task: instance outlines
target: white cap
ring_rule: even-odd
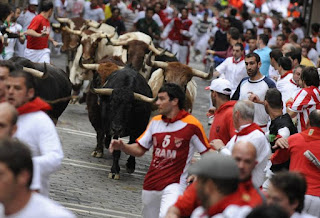
[[[231,84],[228,80],[221,78],[216,79],[212,80],[211,84],[208,88],[213,91],[215,91],[222,94],[227,95],[231,95]]]
[[[38,0],[29,0],[29,4],[32,5],[38,5]]]

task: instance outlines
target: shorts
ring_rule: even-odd
[[[39,63],[43,63],[44,62],[50,64],[50,49],[47,48],[38,50],[34,49],[30,49],[26,48],[24,53],[24,57],[28,59],[33,62]]]
[[[177,200],[179,196],[183,193],[184,189],[181,185],[177,183],[174,183],[169,185],[161,191],[155,191],[143,190],[142,193],[142,203],[143,205],[142,214],[144,218],[157,217],[161,218],[165,217],[166,214],[168,210]]]

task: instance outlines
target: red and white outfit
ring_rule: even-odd
[[[247,72],[244,59],[244,55],[237,60],[236,61],[234,57],[229,57],[223,61],[220,65],[216,67],[216,71],[217,71],[221,74],[220,78],[224,78],[229,81],[230,81],[231,85],[232,92],[231,95],[232,96],[239,84],[243,78],[247,77]]]
[[[169,40],[166,43],[165,48],[170,50],[172,53],[177,54],[177,58],[181,63],[186,64],[190,61],[188,61],[189,51],[189,47],[191,40],[192,35],[192,31],[190,31],[190,28],[192,24],[192,21],[188,19],[174,18],[166,27],[162,36],[163,38],[167,38],[167,36]]]
[[[162,115],[157,116],[152,119],[144,133],[137,139],[137,143],[143,148],[148,150],[153,146],[153,155],[148,172],[145,177],[142,194],[143,212],[143,217],[164,217],[169,207],[175,203],[179,195],[182,194],[186,186],[187,172],[191,160],[195,151],[197,151],[202,154],[210,149],[205,133],[201,124],[197,119],[182,109],[174,119],[170,119],[160,116]]]
[[[43,32],[48,32],[48,35],[41,37],[33,37],[29,35],[27,37],[27,47],[24,55],[25,57],[33,62],[46,63],[50,63],[50,51],[48,47],[48,41],[50,30],[50,21],[40,14],[36,16],[35,16],[33,20],[31,22],[28,28],[33,30],[40,34]]]
[[[31,190],[39,190],[41,195],[48,196],[49,194],[49,176],[60,168],[63,157],[63,152],[60,140],[56,130],[54,124],[47,114],[43,111],[51,110],[51,106],[37,97],[33,100],[17,108],[19,114],[17,122],[17,130],[14,136],[15,137],[25,143],[31,151],[33,164],[33,175],[31,187]]]
[[[320,109],[320,91],[318,87],[310,86],[299,91],[292,104],[288,109],[292,111],[298,113],[298,127],[297,125],[298,132],[305,131],[308,120],[308,117],[311,112],[316,109]]]
[[[174,206],[178,208],[180,212],[180,216],[183,217],[189,217],[195,209],[201,205],[201,203],[198,198],[197,196],[196,185],[197,182],[193,182],[190,186],[189,185],[183,194],[178,199]],[[250,177],[250,179],[241,183],[240,181],[237,192],[241,192],[241,197],[236,199],[238,204],[241,205],[248,205],[251,207],[255,207],[263,203],[263,200],[257,189],[254,187]],[[235,203],[237,202],[233,202],[233,204]]]
[[[286,103],[291,97],[293,92],[294,94],[299,88],[295,82],[293,81],[293,77],[292,70],[289,71],[287,71],[284,75],[280,75],[276,83],[276,88],[280,91],[282,95],[283,109],[283,113],[286,113]]]
[[[266,167],[270,153],[271,155],[270,145],[261,128],[255,123],[244,125],[240,127],[239,131],[237,131],[236,135],[231,138],[231,139],[223,149],[221,149],[221,153],[226,155],[230,155],[236,142],[242,141],[246,141],[250,142],[255,146],[257,154],[257,158],[256,159],[258,163],[255,167],[252,173],[252,178],[253,184],[257,187],[261,187],[265,179],[265,173],[264,171]]]
[[[288,137],[289,149],[279,149],[275,152],[271,158],[271,162],[274,164],[278,164],[283,163],[290,159],[290,164],[289,171],[297,171],[301,173],[305,176],[307,183],[307,190],[305,200],[304,212],[315,216],[320,217],[320,170],[308,159],[304,156],[304,152],[308,150],[318,159],[320,159],[320,128],[312,127],[302,132]]]

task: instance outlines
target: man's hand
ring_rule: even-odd
[[[49,31],[44,30],[44,31],[41,32],[40,37],[44,37],[49,35]]]
[[[224,147],[225,147],[224,143],[223,142],[221,139],[215,139],[211,141],[210,144],[215,150],[219,151]]]
[[[60,45],[60,43],[54,40],[52,42],[55,48],[56,47]]]
[[[260,100],[260,99],[257,95],[252,92],[248,92],[249,96],[249,100],[255,103],[262,104],[264,104],[264,102]]]
[[[171,206],[168,210],[167,214],[166,214],[165,218],[177,218],[181,217],[180,215],[180,211],[177,207],[173,206]]]
[[[288,142],[286,138],[280,138],[276,140],[275,145],[271,148],[275,149],[278,148],[285,149],[289,148],[289,146]]]
[[[124,146],[124,144],[122,140],[121,139],[115,140],[113,139],[110,144],[109,148],[109,152],[112,153],[113,153],[114,150],[123,150]]]
[[[211,50],[207,50],[206,52],[207,54],[211,54],[214,55],[215,53],[215,51]]]
[[[188,175],[187,182],[189,184],[190,184],[197,180],[197,176],[195,175],[190,175],[189,177]]]

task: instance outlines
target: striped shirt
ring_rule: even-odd
[[[185,116],[173,122],[166,122],[161,115],[155,116],[150,122],[144,133],[137,139],[137,143],[144,148],[148,150],[153,146],[153,154],[151,163],[148,171],[145,177],[143,188],[145,190],[161,191],[167,186],[174,183],[178,183],[186,187],[187,171],[191,160],[195,151],[202,153],[207,151],[210,147],[201,123],[194,117],[184,111]]]
[[[300,132],[306,130],[306,126],[308,121],[308,117],[311,112],[316,109],[320,109],[320,91],[317,87],[311,86],[310,87],[304,88],[300,90],[295,98],[293,103],[289,109],[294,112],[298,113],[298,124],[297,128],[299,133]]]

